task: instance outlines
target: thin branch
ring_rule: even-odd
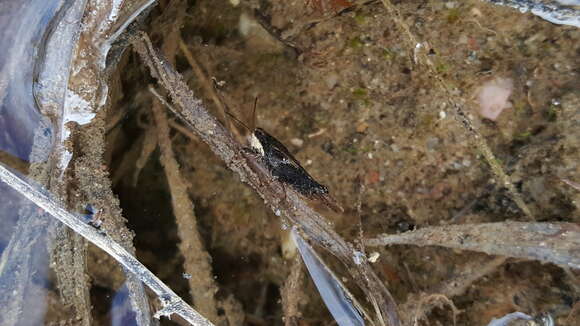
[[[164,306],[162,310],[156,313],[154,317],[167,316],[177,314],[194,326],[210,326],[214,325],[194,310],[125,249],[101,231],[87,224],[83,221],[67,211],[61,204],[50,198],[30,184],[8,170],[4,166],[0,165],[0,180],[4,182],[12,188],[70,228],[78,234],[82,236],[106,252],[119,262],[125,269],[131,272],[157,294]]]
[[[295,326],[299,325],[300,312],[299,311],[299,303],[303,298],[304,294],[301,288],[301,285],[303,281],[304,275],[302,267],[302,262],[298,256],[296,256],[292,265],[290,274],[286,280],[282,289],[281,292],[282,303],[284,315],[284,326]]]
[[[402,305],[401,310],[406,318],[405,325],[410,325],[424,319],[438,304],[438,302],[424,300],[424,298],[435,295],[450,300],[454,297],[460,296],[464,293],[478,280],[496,271],[507,259],[506,257],[496,257],[492,259],[486,258],[483,260],[479,259],[470,261],[465,265],[461,267],[462,269],[458,275],[455,275],[433,289],[425,292],[430,294],[413,294],[408,297],[406,303]]]
[[[462,270],[456,275],[438,285],[438,286],[430,291],[432,293],[440,293],[450,298],[458,296],[464,293],[478,280],[486,276],[495,272],[507,259],[507,257],[499,257],[491,258],[485,257],[485,259],[471,259],[466,265],[462,266]]]
[[[204,316],[218,324],[217,304],[215,294],[218,290],[212,274],[211,258],[205,249],[197,227],[197,219],[194,213],[194,206],[187,193],[187,187],[180,172],[179,164],[175,158],[170,137],[170,131],[165,112],[161,104],[170,106],[155,90],[151,85],[148,90],[160,101],[152,105],[152,110],[157,128],[158,142],[161,153],[160,159],[166,175],[171,195],[173,211],[176,219],[178,234],[180,241],[179,245],[180,251],[184,257],[184,270],[192,276],[188,279],[190,291],[195,306]]]
[[[174,154],[167,117],[163,106],[170,106],[160,94],[150,85],[149,90],[157,100],[152,104],[152,111],[157,133],[157,141],[161,153],[160,161],[164,169],[171,196],[172,209],[176,220],[178,234],[180,241],[178,245],[179,250],[184,258],[183,268],[190,275],[188,278],[189,290],[193,300],[194,307],[213,323],[220,324],[224,323],[223,316],[218,316],[218,302],[215,296],[219,289],[214,279],[211,263],[211,257],[205,249],[203,239],[199,233],[194,204],[189,197],[186,184],[180,172],[180,167]],[[171,64],[175,64],[176,55],[181,41],[180,32],[186,9],[186,5],[184,0],[171,1],[170,7],[160,19],[160,21],[172,16],[172,22],[170,32],[163,37],[162,50]]]
[[[580,183],[575,182],[565,178],[559,178],[562,182],[575,189],[579,191],[580,191]]]
[[[237,173],[242,180],[250,185],[263,199],[275,214],[294,225],[306,236],[333,254],[347,267],[350,274],[376,309],[378,324],[396,326],[400,325],[396,304],[390,293],[372,269],[364,255],[356,251],[354,247],[339,236],[332,228],[332,224],[308,205],[300,194],[291,187],[284,186],[263,166],[256,156],[243,149],[241,145],[233,139],[232,135],[212,116],[207,111],[183,81],[181,76],[153,47],[146,34],[142,33],[133,39],[135,49],[150,69],[151,73],[168,92],[176,105],[174,113],[190,127],[230,169]]]
[[[456,317],[459,313],[459,311],[451,300],[447,296],[440,294],[432,294],[430,295],[424,296],[418,300],[417,310],[414,314],[413,319],[413,326],[418,326],[418,322],[420,321],[422,316],[422,312],[426,310],[425,306],[432,307],[444,304],[448,305],[451,309],[453,314],[453,325],[456,326]]]
[[[365,240],[368,246],[378,246],[398,244],[405,244],[421,246],[435,245],[450,248],[482,252],[491,255],[498,255],[550,262],[565,267],[580,269],[580,226],[573,223],[537,223],[515,222],[504,222],[500,223],[490,223],[428,227],[418,230],[395,235],[384,235],[377,238]]]
[[[208,78],[204,72],[202,67],[197,61],[187,46],[181,38],[179,38],[179,47],[191,67],[197,78],[202,87],[206,93],[212,100],[218,108],[218,113],[220,114],[220,118],[224,121],[229,121],[226,116],[226,112],[227,110],[224,104],[220,99],[213,86],[212,81]]]
[[[170,119],[169,123],[170,127],[174,129],[194,142],[199,142],[199,138],[188,128],[177,122]]]
[[[435,79],[442,93],[446,95],[447,102],[454,110],[452,111],[456,121],[458,121],[489,165],[492,172],[500,182],[500,185],[506,187],[515,203],[520,209],[529,219],[534,220],[533,214],[522,199],[521,195],[516,189],[511,180],[502,167],[485,140],[475,126],[470,118],[466,113],[461,104],[463,100],[458,96],[453,94],[452,90],[448,83],[438,72],[434,64],[427,54],[427,43],[419,40],[411,31],[409,27],[404,21],[398,9],[392,4],[390,0],[381,0],[384,6],[407,39],[409,49],[413,51],[415,63],[424,65],[429,75]]]

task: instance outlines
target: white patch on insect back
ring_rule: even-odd
[[[248,136],[248,140],[251,148],[257,151],[260,155],[264,156],[265,154],[263,147],[261,143],[254,133],[252,133]]]

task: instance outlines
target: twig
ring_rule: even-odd
[[[291,268],[291,272],[286,281],[281,291],[282,304],[284,313],[284,326],[297,326],[300,314],[298,305],[304,294],[301,288],[301,284],[304,276],[301,259],[297,256],[296,256]]]
[[[366,253],[363,239],[364,237],[364,232],[362,218],[362,206],[363,196],[366,191],[365,181],[360,175],[355,178],[355,187],[357,187],[354,192],[358,194],[356,202],[356,209],[358,233],[358,250],[364,253]]]
[[[449,85],[445,79],[438,73],[434,63],[427,55],[425,49],[427,43],[420,42],[416,36],[411,32],[409,27],[404,21],[398,9],[392,4],[390,0],[382,0],[383,4],[401,31],[406,35],[409,49],[412,49],[415,63],[422,64],[426,67],[429,74],[436,80],[439,87],[446,96],[448,104],[454,109],[453,113],[455,118],[464,129],[490,166],[493,173],[499,180],[501,185],[506,187],[515,203],[529,219],[534,220],[533,215],[523,200],[520,194],[515,188],[509,177],[505,172],[486,142],[462,107],[461,102],[461,98],[453,94]]]
[[[365,293],[376,309],[378,324],[400,325],[396,305],[391,295],[382,282],[374,272],[366,259],[354,259],[359,256],[353,246],[340,237],[325,218],[313,210],[293,188],[284,186],[275,178],[269,172],[254,155],[243,149],[241,145],[235,141],[230,133],[211,115],[206,110],[183,81],[181,76],[155,50],[146,34],[142,33],[132,41],[135,49],[150,69],[151,73],[169,93],[173,101],[177,106],[174,113],[192,129],[229,168],[235,172],[259,194],[276,215],[282,216],[286,220],[293,224],[308,237],[333,254],[347,267],[350,274]]]
[[[451,300],[447,296],[440,294],[433,294],[422,297],[420,300],[413,318],[413,326],[418,326],[419,319],[421,321],[423,311],[426,310],[425,306],[434,307],[442,302],[442,303],[446,304],[451,307],[453,314],[453,325],[456,325],[456,317],[459,313],[459,311]]]
[[[575,189],[579,191],[580,191],[580,183],[575,182],[565,178],[559,178],[562,182]]]
[[[124,152],[119,164],[115,168],[110,177],[113,188],[122,181],[128,179],[132,187],[136,187],[141,173],[153,153],[157,147],[157,137],[154,125],[147,125],[145,126],[138,126],[147,130],[140,134],[133,142],[134,145],[130,147],[130,149]],[[132,177],[127,177],[128,174]],[[105,160],[109,162],[112,160]]]
[[[155,292],[160,299],[163,305],[163,309],[155,314],[155,318],[177,314],[194,326],[211,326],[212,324],[188,305],[168,287],[126,250],[107,235],[101,232],[97,229],[85,223],[80,219],[63,208],[61,204],[50,198],[30,184],[17,176],[0,164],[0,180],[4,182],[12,188],[70,228],[78,234],[82,236],[106,252],[119,262],[124,268],[134,274],[154,292]]]
[[[268,290],[269,284],[264,284],[260,286],[259,293],[255,294],[256,298],[256,302],[254,305],[254,310],[253,315],[259,318],[263,318],[264,316],[264,309],[267,303],[268,295]]]
[[[365,240],[368,246],[377,246],[399,244],[407,244],[421,246],[434,245],[457,249],[482,252],[492,255],[498,255],[550,262],[565,267],[580,269],[580,258],[577,254],[580,250],[580,226],[573,223],[537,223],[515,222],[504,222],[500,223],[491,223],[429,227],[418,230],[396,235],[384,235],[377,238]]]
[[[426,292],[431,295],[439,295],[449,300],[466,292],[473,283],[487,275],[496,271],[498,267],[502,265],[507,259],[506,257],[497,257],[492,259],[487,258],[484,260],[474,260],[470,261],[464,266],[462,266],[462,271],[456,276],[452,277],[435,288]],[[436,307],[436,302],[428,301],[423,300],[425,294],[413,294],[407,298],[406,303],[402,305],[401,310],[407,318],[404,324],[409,325],[416,321],[424,319],[431,310]]]
[[[212,82],[205,74],[201,66],[194,57],[191,52],[181,38],[179,38],[179,47],[191,67],[203,89],[209,96],[218,108],[218,112],[222,121],[229,121],[226,116],[226,112],[227,110],[224,104],[220,99],[213,86]]]
[[[172,120],[173,121],[169,121],[169,123],[170,127],[187,137],[192,141],[194,142],[198,142],[200,140],[199,139],[191,130],[177,122]]]
[[[157,147],[158,141],[156,135],[156,131],[154,127],[149,128],[151,129],[146,130],[143,139],[140,153],[139,157],[135,162],[135,168],[133,171],[133,176],[132,183],[133,187],[136,187],[139,180],[139,176],[147,163],[149,159]]]
[[[187,186],[184,182],[179,169],[179,165],[175,158],[169,133],[169,127],[165,113],[160,103],[166,106],[170,106],[155,90],[151,85],[148,90],[160,101],[153,104],[152,109],[157,128],[158,142],[161,153],[160,159],[166,175],[171,195],[173,211],[176,219],[178,234],[180,241],[179,245],[180,251],[184,257],[184,270],[191,275],[188,281],[192,298],[195,306],[205,317],[218,324],[217,304],[214,294],[219,290],[213,279],[212,269],[209,256],[204,247],[203,242],[197,228],[197,219],[194,213],[194,206],[187,193]]]
[[[258,9],[254,9],[254,16],[256,20],[265,31],[276,40],[278,41],[285,47],[297,58],[303,51],[297,47],[294,43],[286,39],[282,35],[282,30],[275,27],[270,23],[271,18]]]
[[[485,259],[475,259],[471,260],[464,266],[462,266],[462,270],[459,274],[454,276],[428,292],[435,293],[440,293],[450,298],[461,295],[467,291],[471,285],[481,278],[494,272],[507,260],[507,257],[497,257],[490,259],[486,257]]]

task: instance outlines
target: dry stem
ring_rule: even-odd
[[[194,213],[194,206],[187,193],[187,186],[183,180],[178,162],[175,158],[169,133],[169,128],[166,115],[161,104],[169,105],[151,86],[149,89],[159,101],[151,105],[157,128],[159,146],[161,153],[161,160],[167,179],[171,195],[173,211],[176,219],[178,234],[180,239],[179,248],[185,260],[183,269],[191,276],[188,281],[194,304],[201,314],[213,322],[218,323],[217,304],[214,294],[219,290],[214,281],[209,255],[205,250],[201,237],[197,229],[197,219]]]
[[[433,294],[422,297],[419,301],[418,306],[413,318],[413,326],[418,326],[419,321],[423,315],[421,314],[426,310],[425,306],[431,307],[429,310],[434,307],[443,303],[451,307],[453,315],[453,325],[456,325],[456,315],[459,314],[459,310],[455,306],[453,302],[446,296],[441,294]]]
[[[476,260],[468,262],[466,266],[462,266],[462,270],[459,275],[453,277],[443,283],[437,287],[427,292],[432,294],[426,296],[439,295],[450,301],[454,297],[459,296],[466,292],[473,283],[487,275],[491,274],[506,261],[507,257],[497,257],[492,259],[486,258],[483,260]],[[409,297],[404,305],[400,309],[405,312],[405,324],[409,325],[425,318],[432,309],[436,307],[436,302],[428,301],[423,300],[425,294],[414,294]],[[453,309],[455,315],[457,309]]]
[[[166,175],[172,199],[172,206],[178,228],[178,235],[180,239],[179,249],[184,258],[184,269],[190,276],[188,280],[190,293],[193,299],[194,306],[207,318],[217,324],[221,324],[221,319],[218,315],[218,303],[214,295],[217,293],[218,289],[213,276],[210,256],[205,249],[202,239],[197,228],[197,219],[194,212],[194,206],[188,195],[187,186],[180,172],[180,167],[174,155],[167,118],[162,105],[171,106],[155,90],[151,85],[148,90],[158,99],[152,105],[153,116],[156,124],[158,143],[161,154],[160,159]],[[184,0],[179,0],[171,3],[163,17],[173,17],[170,32],[164,36],[162,50],[169,59],[170,64],[174,64],[181,39],[179,35],[186,7]]]
[[[298,304],[305,293],[301,289],[301,285],[304,275],[302,267],[302,262],[300,257],[296,256],[291,268],[291,272],[286,281],[281,291],[282,303],[285,318],[284,322],[285,326],[297,326],[300,315]]]
[[[395,235],[383,235],[377,238],[365,240],[368,246],[377,246],[399,244],[407,244],[421,246],[434,245],[457,249],[482,252],[491,255],[498,255],[550,262],[560,266],[580,269],[580,258],[577,253],[580,252],[580,226],[573,223],[543,223],[521,222],[504,222],[500,223],[489,223],[428,227],[418,230]]]
[[[202,68],[186,45],[180,37],[179,42],[179,47],[192,69],[204,90],[209,96],[218,108],[218,111],[223,121],[229,121],[226,117],[226,112],[227,110],[224,104],[220,99],[214,88],[211,80],[207,77]]]
[[[224,161],[227,166],[235,172],[259,194],[276,215],[283,216],[285,220],[293,224],[304,234],[337,257],[342,263],[346,265],[350,274],[365,293],[377,311],[377,323],[398,326],[400,323],[395,302],[383,283],[374,272],[365,258],[357,264],[354,258],[360,256],[351,244],[342,239],[332,228],[331,224],[322,216],[313,210],[295,190],[290,187],[285,187],[269,173],[254,155],[244,150],[240,144],[235,141],[230,133],[212,116],[205,110],[200,100],[196,99],[191,91],[183,81],[181,76],[155,50],[146,34],[141,33],[138,37],[133,39],[134,46],[144,62],[149,66],[152,74],[169,93],[173,101],[177,105],[175,114],[186,123],[202,140],[208,144],[214,153]]]
[[[148,285],[152,291],[156,293],[164,306],[163,309],[155,314],[156,318],[177,314],[194,326],[212,326],[212,324],[188,305],[168,287],[119,244],[115,242],[112,238],[95,228],[85,223],[80,219],[67,211],[63,206],[11,172],[0,164],[0,180],[4,182],[12,188],[70,228],[106,252],[118,261],[124,268],[132,273],[144,283]]]

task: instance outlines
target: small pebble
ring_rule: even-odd
[[[363,133],[368,129],[369,125],[365,122],[362,122],[357,125],[356,130],[359,133]]]
[[[291,144],[298,147],[302,147],[304,143],[304,141],[302,139],[298,138],[292,138],[290,141]]]
[[[372,263],[378,262],[377,261],[380,256],[381,255],[377,252],[372,252],[369,257],[368,260]]]
[[[325,80],[326,84],[329,89],[333,89],[337,84],[339,79],[339,76],[335,73],[332,73],[328,74]]]

